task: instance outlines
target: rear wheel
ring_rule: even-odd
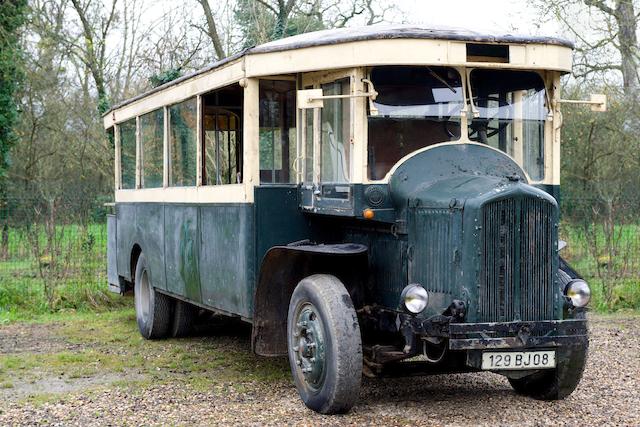
[[[193,325],[198,313],[198,308],[191,304],[180,300],[175,300],[175,304],[173,318],[171,329],[171,337],[185,337],[192,333]]]
[[[171,321],[173,304],[173,300],[169,297],[156,291],[153,285],[152,278],[145,259],[144,254],[140,254],[136,265],[134,295],[137,322],[141,335],[147,339],[155,339],[167,337]]]
[[[290,301],[287,325],[289,359],[294,381],[301,398],[307,407],[319,413],[330,414],[347,412],[354,404],[358,397],[362,374],[362,349],[360,331],[357,316],[350,297],[343,284],[335,276],[319,274],[304,278],[296,287]]]
[[[531,375],[520,378],[509,378],[510,384],[517,393],[540,400],[558,400],[563,399],[570,395],[575,389],[581,380],[584,369],[588,351],[588,346],[577,346],[558,349],[556,357],[558,361],[557,367],[553,369],[541,370]]]

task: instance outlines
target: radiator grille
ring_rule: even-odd
[[[500,200],[485,205],[483,211],[482,244],[482,265],[479,314],[480,321],[510,321],[518,319],[527,321],[552,319],[554,314],[553,269],[553,205],[544,199],[525,198]]]
[[[454,229],[454,213],[448,209],[415,209],[410,218],[410,242],[413,252],[409,260],[409,281],[422,284],[428,291],[444,293],[449,292],[454,283],[454,256],[458,235]]]

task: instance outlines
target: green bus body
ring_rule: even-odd
[[[311,211],[304,208],[305,185],[263,185],[256,187],[254,204],[117,203],[114,218],[116,232],[109,236],[115,240],[117,269],[123,291],[131,281],[137,255],[144,250],[154,286],[170,295],[206,308],[254,322],[255,350],[264,355],[283,354],[281,321],[292,289],[302,278],[314,273],[330,273],[338,276],[350,287],[356,308],[379,306],[402,313],[401,291],[410,283],[420,283],[430,294],[429,306],[418,316],[425,318],[445,312],[454,299],[465,303],[467,322],[500,322],[562,319],[565,302],[558,279],[558,204],[548,193],[523,182],[524,172],[509,157],[495,150],[477,145],[456,144],[436,147],[411,157],[397,169],[388,184],[349,185],[348,199],[323,198]],[[351,267],[360,265],[360,271],[342,267],[329,249],[327,262],[320,262],[321,255],[314,254],[314,260],[302,260],[292,257],[269,258],[268,254],[289,245],[291,253],[307,245],[361,244],[367,251],[343,254]],[[511,236],[500,235],[500,223],[489,230],[491,213],[514,230]],[[377,213],[373,220],[363,220],[361,212],[368,208]],[[502,202],[508,206],[504,209],[491,210],[491,205]],[[283,295],[278,302],[269,299],[279,292]],[[511,257],[520,261],[507,265]],[[279,278],[270,277],[278,269]],[[508,218],[505,209],[512,209]]]

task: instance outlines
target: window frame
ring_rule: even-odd
[[[147,112],[138,116],[137,117],[137,128],[138,126],[137,144],[139,144],[139,153],[140,157],[136,160],[136,164],[140,163],[140,185],[139,189],[144,189],[165,188],[165,166],[166,168],[165,159],[165,140],[166,136],[165,134],[167,126],[166,124],[167,116],[167,112],[166,107],[161,107]],[[143,117],[153,114],[157,112],[162,112],[162,165],[161,182],[159,186],[148,187],[145,183],[145,154],[144,145],[142,139],[142,130],[143,132],[142,121]]]
[[[247,169],[245,165],[247,161],[247,156],[249,152],[247,148],[247,138],[245,137],[247,116],[245,112],[247,109],[247,99],[246,83],[244,86],[242,81],[237,81],[224,85],[210,89],[198,95],[198,160],[197,187],[211,188],[231,186],[243,186],[247,181]],[[242,100],[240,107],[242,113],[238,114],[224,106],[210,106],[222,110],[226,110],[237,117],[238,125],[235,131],[236,144],[235,151],[237,157],[240,149],[239,156],[240,162],[237,166],[236,177],[239,172],[241,177],[241,182],[223,183],[218,183],[210,184],[206,182],[207,177],[206,160],[206,133],[204,117],[205,117],[205,106],[204,96],[237,85],[242,91]],[[256,111],[258,110],[258,101],[256,98]],[[258,128],[256,112],[256,129]],[[240,142],[236,139],[240,136]],[[216,164],[216,168],[220,165]]]
[[[426,65],[422,64],[418,65],[410,64],[397,64],[393,65],[378,65],[365,67],[365,75],[368,80],[372,81],[371,73],[374,68],[381,67],[410,67],[425,68],[429,67],[448,68],[456,71],[460,79],[462,90],[462,107],[460,111],[460,135],[455,139],[448,141],[444,141],[433,144],[408,153],[397,161],[381,179],[371,179],[369,168],[369,150],[370,146],[368,133],[369,127],[370,108],[365,108],[364,126],[365,132],[365,153],[363,183],[387,183],[388,179],[398,163],[418,152],[426,149],[431,146],[437,146],[443,144],[448,144],[468,142],[468,137],[466,129],[468,128],[469,118],[467,81],[466,67],[447,64],[434,64]]]
[[[166,119],[168,124],[167,135],[165,135],[165,142],[167,146],[167,150],[165,152],[166,159],[165,163],[167,167],[167,188],[194,188],[198,186],[198,146],[200,130],[199,129],[199,118],[201,115],[198,109],[198,96],[190,96],[178,102],[165,105],[166,110]],[[194,165],[196,170],[194,171],[194,185],[172,185],[172,149],[171,151],[172,145],[170,140],[172,135],[171,122],[171,108],[181,104],[187,103],[189,101],[195,101],[196,124],[194,129],[195,135],[196,155],[194,159]]]
[[[118,191],[131,191],[139,189],[139,156],[138,116],[126,119],[114,125],[114,138],[116,155],[115,156],[115,161],[117,169],[116,172],[115,186]],[[134,165],[134,183],[133,188],[123,188],[122,152],[122,138],[121,140],[122,125],[131,121],[135,121],[135,145],[134,152],[135,156]]]
[[[305,130],[300,128],[304,125],[300,124],[299,120],[304,117],[304,110],[297,109],[296,96],[298,89],[298,80],[295,75],[286,74],[274,76],[263,76],[258,79],[258,90],[260,90],[260,83],[263,81],[281,81],[294,83],[294,93],[293,118],[295,126],[288,129],[294,129],[295,140],[292,147],[292,143],[289,139],[289,151],[294,150],[294,157],[289,159],[289,182],[263,182],[260,178],[259,185],[296,185],[303,181],[302,170],[300,166],[305,159],[300,157],[301,138]],[[261,98],[258,94],[258,118],[257,122],[258,130],[258,165],[259,173],[265,169],[261,169],[260,144],[260,104]],[[273,152],[276,149],[272,148]]]
[[[561,73],[553,70],[544,70],[525,68],[497,67],[493,64],[486,66],[457,66],[444,64],[447,66],[455,69],[460,73],[465,90],[463,90],[466,113],[461,115],[461,136],[458,140],[435,144],[430,147],[436,147],[445,144],[459,144],[464,143],[479,144],[494,149],[490,146],[469,140],[467,130],[473,113],[468,101],[469,93],[470,73],[476,69],[484,69],[526,71],[538,74],[544,84],[547,94],[546,98],[549,105],[550,114],[544,125],[543,135],[544,133],[543,151],[544,177],[540,180],[533,180],[524,169],[524,156],[521,148],[515,146],[513,156],[500,150],[498,150],[513,159],[523,170],[529,183],[533,185],[541,185],[559,181],[560,171],[560,150],[559,150],[561,114],[556,104],[560,97],[560,83]],[[366,109],[360,115],[365,124],[362,132],[364,144],[364,155],[362,159],[363,171],[361,182],[365,184],[387,184],[396,166],[392,167],[390,171],[382,178],[378,180],[372,180],[368,178],[368,135],[367,118],[368,113]],[[431,148],[427,147],[408,154],[405,158],[399,160],[396,165],[416,153]],[[375,66],[366,66],[361,68],[368,79],[369,70]],[[443,64],[431,64],[434,66]]]
[[[295,162],[303,166],[297,172],[297,182],[318,187],[322,184],[335,184],[335,182],[322,182],[321,177],[321,120],[322,112],[320,108],[298,109],[297,123],[304,124],[298,127],[297,158],[302,160]],[[349,137],[347,142],[349,146],[349,163],[348,168],[349,176],[346,183],[338,183],[336,184],[348,185],[362,181],[360,168],[361,164],[361,149],[356,149],[357,141],[361,144],[366,140],[366,134],[362,135],[362,124],[356,125],[356,121],[366,120],[366,112],[364,108],[366,97],[351,97],[344,100],[349,103]],[[345,79],[349,80],[349,95],[364,91],[364,85],[361,81],[363,77],[363,67],[338,70],[305,73],[300,80],[299,90],[307,88],[321,89],[322,85]],[[313,114],[313,170],[311,183],[305,180],[307,174],[306,165],[307,156],[306,149],[307,137],[306,133],[307,123],[307,114]]]

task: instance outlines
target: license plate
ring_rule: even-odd
[[[484,370],[507,370],[553,368],[556,366],[555,351],[526,351],[522,352],[485,352],[482,356],[482,364],[481,368]]]

